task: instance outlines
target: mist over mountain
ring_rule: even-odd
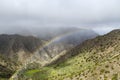
[[[43,30],[38,30],[38,31],[35,36],[28,36],[29,35],[32,35],[27,33],[28,35],[27,35],[23,33],[15,34],[4,34],[0,35],[0,50],[1,62],[0,60],[1,69],[3,69],[3,71],[1,71],[0,77],[6,78],[11,76],[16,70],[20,69],[20,67],[23,67],[28,64],[33,63],[35,62],[39,64],[39,66],[45,65],[45,64],[50,62],[54,57],[58,56],[63,53],[80,44],[84,41],[88,39],[94,38],[95,37],[99,35],[94,32],[94,31],[86,29],[72,28],[57,28],[57,29],[46,31],[47,32],[43,31],[42,33],[44,32],[45,34],[43,37],[43,33],[41,36],[41,31],[40,33],[38,32]],[[5,71],[6,68],[9,71]],[[5,69],[4,69],[3,67],[5,67]],[[26,36],[21,36],[24,35]],[[31,34],[33,35],[33,33]]]
[[[49,59],[51,59],[60,54],[63,52],[65,52],[78,45],[79,44],[80,44],[84,41],[88,39],[91,39],[96,37],[97,36],[99,35],[94,32],[95,31],[84,29],[79,29],[75,28],[75,30],[73,27],[72,29],[68,30],[70,29],[66,29],[69,31],[67,34],[66,30],[64,34],[64,31],[60,30],[63,32],[61,32],[60,33],[57,37],[56,35],[55,38],[54,38],[49,42],[48,40],[47,45],[43,46],[43,48],[38,52],[40,52],[42,57],[40,58],[43,58],[43,62],[44,60],[47,61],[45,60],[49,61]],[[43,55],[47,54],[46,55],[46,56]],[[62,33],[62,37],[61,34],[61,33]]]
[[[85,28],[71,27],[66,27],[62,26],[64,27],[29,27],[31,28],[27,27],[16,27],[6,28],[2,28],[0,31],[1,34],[19,34],[25,36],[35,36],[41,38],[39,39],[50,40],[56,37],[68,34],[69,33],[75,32],[81,30],[79,29],[83,29]],[[90,29],[85,29],[88,30]],[[92,30],[91,28],[90,30]],[[96,33],[97,35],[97,32]]]
[[[101,79],[112,80],[119,80],[120,78],[119,73],[120,75],[119,67],[120,69],[120,45],[119,47],[120,41],[120,30],[113,30],[113,31],[105,35],[101,36],[99,36],[93,39],[87,40],[81,44],[75,47],[64,54],[60,56],[55,60],[48,65],[39,69],[39,68],[27,70],[23,70],[19,73],[17,73],[22,75],[17,76],[17,79],[25,79],[40,80],[38,79],[45,80],[65,80],[92,80],[97,79],[97,80]],[[30,74],[31,71],[34,71],[34,73]],[[14,79],[15,75],[13,78],[10,79]]]
[[[120,55],[119,57],[120,49],[120,29],[120,0],[0,0],[0,80],[120,80]]]

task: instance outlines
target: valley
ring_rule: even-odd
[[[60,30],[62,31],[59,35],[59,36],[52,39],[46,41],[46,40],[38,38],[31,36],[27,36],[17,35],[5,35],[7,34],[0,35],[0,54],[1,58],[0,62],[1,68],[1,78],[10,78],[13,74],[17,74],[25,69],[25,70],[28,69],[41,68],[43,66],[49,65],[51,63],[55,61],[59,58],[59,56],[63,55],[68,51],[79,44],[80,44],[84,41],[88,39],[89,39],[93,38],[97,36],[97,34],[91,30],[79,29],[73,31],[73,29],[69,29],[72,31],[70,32],[69,30],[67,34],[65,30],[65,34],[64,34],[62,29]],[[5,68],[5,69],[3,68],[4,66]],[[86,35],[81,35],[84,34]],[[62,35],[63,34],[65,35]]]
[[[33,69],[24,70],[17,78],[19,80],[25,80],[29,79],[36,80],[119,80],[120,78],[120,70],[119,72],[120,64],[120,45],[119,47],[120,41],[120,30],[115,30],[105,35],[96,37],[95,39],[91,39],[86,41],[79,45],[68,51],[64,54],[58,58],[53,62],[48,65],[39,68]],[[13,78],[12,78],[13,80],[15,79]]]
[[[0,80],[120,80],[120,0],[0,0]]]

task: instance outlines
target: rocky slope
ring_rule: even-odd
[[[34,80],[119,80],[120,78],[120,69],[119,71],[120,65],[120,30],[115,30],[103,36],[96,37],[95,39],[88,40],[84,42],[76,47],[72,49],[66,53],[60,56],[59,57],[59,58],[50,64],[42,68],[38,69],[37,68],[32,70],[27,70],[22,73],[18,76],[18,80],[25,80],[29,79]]]
[[[22,59],[25,59],[25,56],[30,55],[30,53],[32,53],[36,51],[36,50],[40,48],[41,45],[42,47],[43,41],[39,39],[32,36],[27,36],[13,35],[6,35],[2,34],[4,35],[0,35],[0,54],[6,56],[7,56],[14,61],[15,57],[14,56],[18,57],[18,61],[23,62]],[[23,51],[25,53],[27,53],[27,55],[22,55],[21,51],[22,52]],[[20,51],[20,55],[19,53]]]
[[[97,35],[94,31],[90,30],[83,29],[79,29],[79,30],[68,33],[61,36],[59,36],[55,38],[50,41],[44,46],[42,46],[44,47],[40,49],[38,53],[42,53],[40,55],[42,60],[43,57],[43,60],[48,61],[53,58],[57,55],[58,55],[63,52],[66,51],[67,51],[81,43],[86,40],[89,39],[96,37]],[[39,55],[35,56],[38,57],[38,56]],[[46,57],[45,55],[46,53]]]
[[[29,56],[33,55],[33,51],[34,52],[38,49],[43,45],[43,41],[37,38],[30,36],[26,37],[28,36],[13,35],[6,35],[2,34],[4,35],[0,35],[0,77],[4,77],[7,78],[11,76],[29,57]]]
[[[18,70],[18,71],[27,67],[31,64],[34,64],[39,66],[43,66],[48,63],[51,62],[52,59],[60,54],[61,54],[72,48],[78,44],[82,43],[85,40],[96,37],[97,35],[97,34],[93,32],[95,31],[80,29],[79,30],[75,29],[76,30],[70,30],[72,31],[71,33],[69,29],[68,31],[70,32],[66,32],[66,34],[58,36],[53,39],[49,41],[42,40],[32,36],[28,36],[14,35],[0,35],[0,56],[1,56],[0,60],[1,70],[0,74],[1,72],[0,77],[4,78],[8,78],[9,77]],[[31,66],[32,68],[36,66]],[[5,68],[5,69],[3,68],[4,66]],[[65,34],[65,31],[64,32]],[[84,34],[86,35],[83,35]],[[5,71],[6,70],[8,71]]]

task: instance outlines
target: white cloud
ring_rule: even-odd
[[[19,26],[17,25],[26,26],[47,26],[78,26],[85,25],[90,26],[93,24],[99,24],[116,23],[116,22],[119,23],[120,21],[120,0],[0,0],[0,25],[3,26]],[[99,27],[98,25],[97,27]],[[2,28],[1,26],[0,28]]]

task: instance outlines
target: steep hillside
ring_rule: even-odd
[[[65,51],[67,51],[76,46],[79,44],[80,44],[84,41],[88,39],[90,39],[96,37],[97,35],[94,31],[85,29],[79,29],[78,31],[74,31],[63,35],[61,36],[59,36],[53,39],[44,46],[43,47],[43,48],[39,50],[39,51],[41,58],[42,58],[46,61],[48,61],[61,53]],[[46,56],[43,55],[47,54],[46,55]]]
[[[4,70],[6,76],[8,77],[9,77],[18,70],[18,71],[27,67],[27,69],[29,65],[33,63],[34,64],[39,66],[43,66],[47,63],[51,62],[54,57],[58,56],[63,53],[81,43],[85,40],[93,38],[97,36],[98,35],[91,30],[81,29],[77,30],[77,29],[72,32],[69,31],[73,31],[68,29],[69,33],[67,32],[66,33],[68,34],[61,35],[56,37],[49,41],[44,41],[35,37],[31,36],[12,35],[0,35],[0,56],[1,56],[0,60],[1,66],[3,66],[7,68],[5,69],[9,69],[10,75],[8,76],[8,72]],[[66,30],[67,31],[67,29],[66,29],[62,31],[64,32],[64,34]],[[4,74],[2,72],[1,75],[3,75]],[[32,67],[33,68],[36,66]],[[3,77],[5,76],[1,76]],[[83,35],[84,34],[86,35]]]
[[[36,80],[119,80],[120,78],[120,69],[119,71],[120,65],[120,30],[115,30],[103,36],[96,37],[95,39],[88,40],[79,45],[73,49],[72,49],[66,53],[60,56],[59,57],[59,58],[50,64],[45,67],[39,69],[29,70],[24,71],[20,76],[19,74],[18,80],[25,80],[29,79]]]
[[[26,58],[30,58],[28,57],[34,53],[32,52],[34,52],[38,49],[43,45],[43,41],[40,40],[40,39],[30,36],[26,37],[28,36],[13,35],[6,35],[2,34],[4,35],[0,35],[0,77],[4,77],[7,78],[11,76],[24,62],[26,60],[28,59]]]

